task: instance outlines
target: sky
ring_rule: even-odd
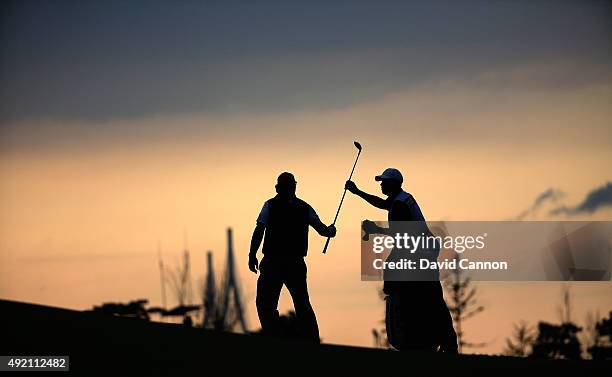
[[[353,180],[368,193],[380,192],[372,177],[392,165],[406,176],[404,188],[415,196],[428,220],[586,219],[611,220],[612,142],[612,5],[605,1],[535,1],[451,1],[215,2],[23,1],[2,3],[0,17],[0,297],[80,309],[105,301],[149,298],[152,304],[159,304],[158,241],[167,265],[176,263],[186,242],[192,254],[194,287],[202,283],[206,250],[213,250],[218,272],[223,269],[226,227],[234,228],[237,263],[251,327],[258,327],[254,302],[256,276],[245,267],[250,235],[263,202],[273,195],[276,175],[291,170],[298,180],[298,195],[313,206],[325,223],[331,222],[354,156],[353,139],[365,146]],[[358,226],[361,219],[384,220],[387,215],[348,195],[337,224],[338,234],[326,256],[319,252],[325,242],[312,231],[308,261],[310,292],[325,342],[371,346],[371,330],[384,315],[376,284],[359,280]],[[560,283],[478,283],[479,295],[487,310],[467,323],[468,339],[489,343],[473,352],[501,352],[514,321],[557,321]],[[605,315],[612,307],[611,283],[573,284],[577,322],[590,310]],[[283,311],[291,306],[285,294],[280,304]]]

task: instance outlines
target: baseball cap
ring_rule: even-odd
[[[399,183],[403,183],[403,177],[401,173],[398,169],[392,168],[386,168],[382,174],[375,177],[375,181],[387,180],[385,179],[398,181]]]

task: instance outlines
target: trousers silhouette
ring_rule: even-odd
[[[442,288],[440,282],[397,282],[393,285],[386,281],[387,290],[385,298],[386,304],[386,329],[389,342],[393,347],[399,350],[414,350],[435,351],[439,348],[445,352],[456,352],[457,346],[457,339],[450,313],[443,298]]]
[[[309,300],[306,277],[307,269],[304,259],[300,257],[277,257],[271,258],[265,255],[259,266],[260,273],[257,283],[257,293],[256,302],[257,310],[262,329],[267,334],[282,335],[277,307],[282,287],[286,286],[292,298],[299,326],[298,331],[303,338],[316,342],[320,342],[318,325],[314,311]]]

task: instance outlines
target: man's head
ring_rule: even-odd
[[[296,181],[292,173],[287,172],[283,172],[277,177],[276,191],[279,195],[287,197],[294,196],[296,189]]]
[[[403,177],[400,171],[394,168],[387,168],[382,174],[375,177],[375,180],[381,182],[381,187],[382,193],[388,196],[400,191],[403,181]]]

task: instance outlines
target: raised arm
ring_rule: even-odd
[[[360,190],[353,181],[346,181],[345,187],[348,191],[360,197],[366,201],[373,206],[380,209],[388,209],[386,200],[377,196],[370,194]]]

